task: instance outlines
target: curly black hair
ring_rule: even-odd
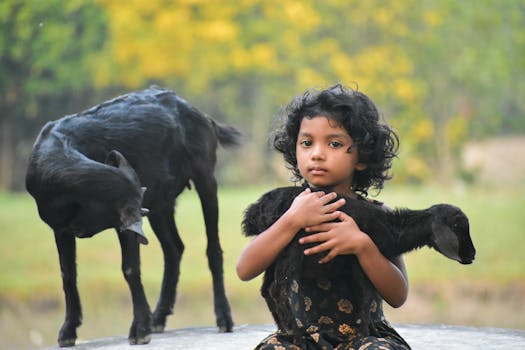
[[[398,137],[391,127],[380,119],[378,109],[368,96],[361,92],[337,84],[324,90],[310,89],[303,94],[295,97],[283,110],[284,118],[282,125],[274,132],[272,139],[274,148],[282,154],[294,176],[294,181],[301,181],[302,177],[297,166],[296,145],[301,122],[303,118],[310,118],[321,115],[328,117],[344,127],[353,140],[359,154],[359,162],[366,164],[366,169],[356,172],[351,185],[353,190],[367,197],[369,187],[375,188],[379,192],[383,187],[384,181],[392,177],[389,172],[393,158],[397,156],[399,141]]]

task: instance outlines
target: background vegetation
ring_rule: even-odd
[[[0,250],[0,339],[0,349],[27,349],[53,344],[64,315],[58,258],[50,230],[39,218],[33,200],[23,192],[26,162],[36,135],[46,122],[79,111],[113,97],[154,84],[171,88],[204,112],[243,131],[243,144],[238,151],[219,151],[220,228],[225,256],[225,278],[236,324],[273,322],[258,292],[260,280],[244,283],[235,278],[234,263],[246,240],[240,236],[240,219],[244,208],[272,186],[285,183],[289,175],[266,143],[268,131],[274,126],[280,107],[309,87],[324,87],[340,82],[369,94],[401,136],[400,157],[394,161],[394,178],[378,198],[393,206],[424,207],[436,202],[456,203],[469,215],[479,258],[470,266],[460,266],[425,248],[406,257],[411,283],[410,299],[402,309],[386,309],[391,322],[444,323],[525,329],[525,266],[522,257],[525,197],[525,159],[522,154],[525,130],[525,2],[518,0],[398,0],[324,0],[234,0],[216,1],[194,0],[86,0],[4,0],[0,2],[0,224],[4,234]],[[80,339],[126,334],[131,317],[129,293],[120,271],[120,254],[114,232],[107,231],[79,244],[79,283],[84,309],[84,326],[79,330]],[[177,304],[167,328],[214,324],[210,278],[204,255],[205,238],[198,199],[192,191],[181,196],[176,213],[186,247]],[[144,282],[151,305],[155,305],[160,281],[160,248],[154,238],[142,251]]]
[[[423,208],[437,202],[449,202],[461,206],[470,218],[473,239],[477,249],[477,256],[473,265],[460,265],[425,247],[405,257],[411,288],[407,303],[399,309],[385,308],[389,321],[396,323],[436,323],[525,329],[525,264],[522,254],[525,238],[522,233],[525,222],[522,210],[525,205],[525,189],[502,189],[489,192],[478,188],[450,188],[446,191],[438,187],[403,187],[393,186],[384,190],[380,198],[388,203],[398,203],[411,208]],[[3,224],[3,243],[0,247],[0,328],[0,349],[26,349],[56,345],[57,332],[63,320],[64,305],[57,255],[52,233],[37,216],[36,207],[29,195],[0,193],[0,220]],[[90,239],[78,241],[79,288],[83,304],[84,323],[79,330],[79,337],[84,340],[109,336],[126,336],[132,315],[130,295],[120,269],[120,250],[115,232],[109,229]],[[175,313],[169,319],[167,329],[195,326],[211,326],[215,325],[211,289],[211,278],[205,256],[205,240],[204,227],[198,197],[194,191],[187,191],[178,200],[176,218],[186,248],[183,258]],[[273,323],[271,316],[259,294],[261,278],[245,283],[237,279],[234,268],[237,257],[248,240],[240,235],[241,212],[270,186],[220,188],[220,231],[225,260],[225,283],[236,325],[264,323]],[[150,304],[154,306],[157,300],[162,276],[161,249],[156,239],[150,239],[150,245],[142,247],[142,276]],[[144,224],[147,236],[154,237],[148,225]]]
[[[266,135],[280,107],[308,87],[322,87],[340,82],[367,92],[402,136],[402,154],[395,168],[397,181],[420,181],[436,174],[444,182],[464,172],[458,160],[462,145],[469,140],[525,131],[524,73],[525,65],[525,2],[518,0],[485,0],[482,7],[477,1],[432,0],[370,1],[333,0],[203,1],[195,0],[153,1],[72,0],[65,4],[59,0],[36,1],[4,0],[0,6],[0,155],[0,189],[22,189],[26,160],[37,133],[45,122],[83,109],[133,89],[142,89],[154,83],[172,88],[202,110],[222,121],[234,124],[245,133],[244,148],[226,169],[219,172],[224,183],[256,183],[273,178],[271,153],[266,150]]]

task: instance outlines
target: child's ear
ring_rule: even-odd
[[[357,163],[355,167],[356,170],[361,171],[365,170],[367,167],[368,166],[364,163]]]

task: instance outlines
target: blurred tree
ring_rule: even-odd
[[[5,93],[0,97],[1,117],[0,186],[7,187],[14,154],[28,154],[28,140],[34,138],[33,126],[55,114],[93,104],[94,92],[124,92],[156,83],[170,87],[216,118],[236,125],[246,133],[246,141],[239,162],[229,170],[228,177],[237,181],[258,181],[257,176],[271,174],[271,154],[266,147],[268,132],[280,106],[309,87],[325,87],[338,81],[367,93],[401,135],[401,158],[394,163],[396,179],[421,181],[428,177],[450,178],[461,146],[469,138],[502,133],[525,131],[525,103],[523,99],[525,62],[525,2],[518,0],[486,0],[481,7],[477,1],[432,0],[368,1],[346,0],[267,0],[206,1],[202,0],[131,0],[124,2],[104,0],[61,2],[57,0],[24,2],[7,0],[0,4],[0,87]]]
[[[36,133],[36,129],[41,127],[45,120],[57,118],[56,113],[60,113],[87,102],[82,100],[90,92],[90,71],[94,68],[91,63],[93,55],[103,42],[105,31],[105,17],[94,3],[78,0],[65,2],[58,0],[34,1],[5,0],[0,3],[0,92],[0,109],[2,113],[0,117],[0,188],[8,189],[19,188],[23,186],[25,162]]]
[[[237,123],[247,134],[249,140],[242,158],[244,173],[237,174],[248,180],[259,174],[266,174],[269,163],[265,150],[268,129],[278,107],[308,87],[326,86],[341,81],[365,91],[376,101],[392,102],[390,110],[401,115],[416,110],[422,98],[417,80],[413,76],[411,58],[391,41],[390,29],[395,26],[396,14],[409,10],[406,6],[397,2],[375,15],[379,1],[367,2],[330,0],[325,2],[286,0],[274,1],[147,1],[128,1],[124,9],[117,1],[99,0],[111,15],[111,39],[108,43],[106,55],[114,58],[114,64],[98,71],[97,80],[101,87],[124,81],[129,87],[139,87],[145,84],[160,81],[191,97],[193,102],[201,100],[209,112],[218,112],[218,117]],[[374,14],[372,23],[362,15],[369,12]]]
[[[412,2],[412,11],[407,12],[403,20],[411,32],[398,42],[412,59],[415,74],[423,83],[425,91],[422,108],[432,121],[433,144],[423,152],[417,152],[428,158],[427,162],[438,178],[446,181],[453,175],[461,146],[467,139],[483,137],[493,134],[525,131],[525,101],[522,97],[525,93],[525,81],[522,76],[525,71],[525,2],[517,0],[485,0],[482,7],[478,1],[428,0]]]

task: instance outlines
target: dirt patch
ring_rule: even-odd
[[[525,281],[517,281],[504,286],[499,286],[489,282],[480,282],[474,283],[461,281],[452,286],[450,282],[442,283],[418,284],[412,288],[407,301],[403,307],[398,309],[386,308],[387,317],[391,322],[400,323],[444,323],[454,325],[460,325],[505,328],[525,329]]]
[[[516,184],[523,183],[525,179],[525,158],[522,153],[525,148],[525,136],[509,136],[507,137],[493,138],[481,141],[467,143],[463,149],[462,156],[463,166],[467,172],[469,172],[475,180],[482,183],[511,184]]]

